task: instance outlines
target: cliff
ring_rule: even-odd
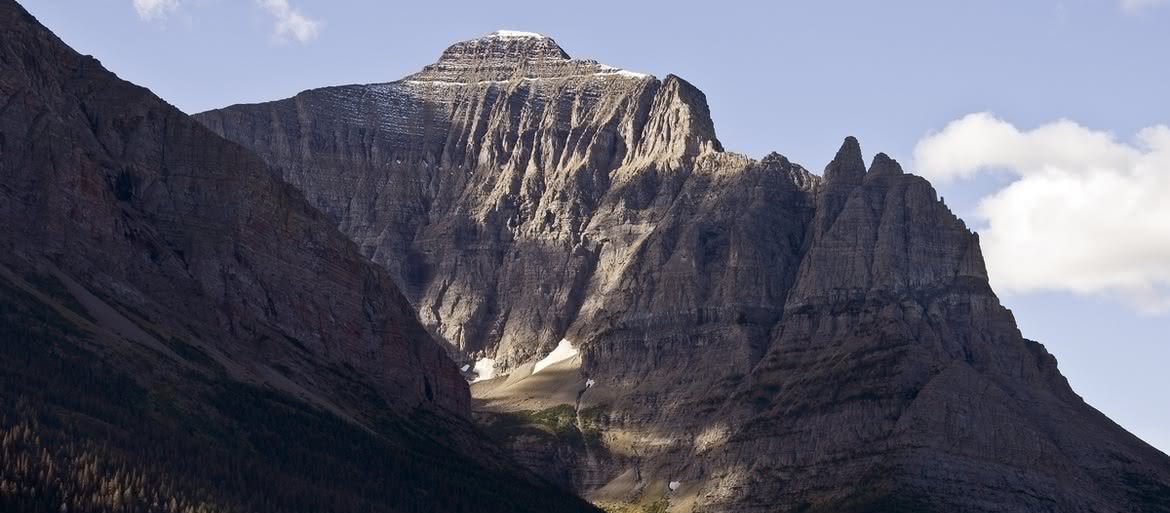
[[[401,283],[425,325],[463,360],[487,429],[530,467],[598,502],[649,504],[663,499],[676,511],[1168,511],[1170,459],[1116,426],[1073,394],[1043,345],[1024,339],[989,286],[977,238],[938,198],[929,183],[880,153],[867,168],[858,142],[850,137],[821,176],[774,154],[758,160],[722,151],[703,92],[678,77],[656,78],[570,57],[551,38],[532,34],[497,33],[454,45],[421,72],[396,82],[317,89],[271,103],[234,106],[194,116],[209,128],[259,153]]]
[[[148,91],[118,79],[92,58],[75,53],[12,0],[0,0],[0,261],[0,507],[5,511],[246,511],[411,511],[442,508],[476,511],[592,510],[585,503],[516,468],[469,424],[469,386],[386,272],[368,262],[355,245],[253,152],[216,135]]]

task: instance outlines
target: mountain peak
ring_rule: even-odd
[[[460,67],[471,66],[500,66],[513,68],[529,63],[568,61],[571,57],[551,38],[538,33],[507,30],[499,30],[480,37],[454,43],[444,51],[435,65],[444,65]]]
[[[866,168],[858,141],[854,136],[849,136],[845,140],[832,161],[825,169],[824,177],[827,184],[835,184],[839,183],[855,185],[860,182],[866,172]]]
[[[462,59],[471,56],[502,58],[525,60],[569,60],[569,56],[552,38],[539,33],[510,30],[498,30],[483,36],[455,43],[446,50],[440,60],[453,58]]]
[[[899,163],[884,153],[878,153],[873,160],[869,170],[869,176],[900,175],[904,173]]]
[[[498,30],[479,37],[455,43],[446,49],[435,63],[427,66],[421,71],[407,78],[408,81],[424,82],[465,83],[505,81],[516,79],[534,79],[599,76],[608,78],[647,79],[650,75],[633,72],[602,64],[590,59],[573,59],[550,37],[539,33],[511,30]]]

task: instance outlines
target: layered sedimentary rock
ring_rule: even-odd
[[[471,428],[468,385],[443,346],[433,340],[390,277],[254,153],[215,134],[144,89],[122,81],[93,58],[75,53],[12,0],[0,0],[0,322],[0,412],[2,504],[4,511],[80,510],[383,511],[437,510],[504,511],[592,510],[586,504],[515,468]]]
[[[858,142],[850,137],[820,177],[776,154],[757,160],[722,151],[702,92],[674,75],[662,80],[570,57],[550,39],[537,34],[498,33],[451,46],[436,63],[398,82],[325,88],[266,104],[235,106],[195,116],[209,128],[258,152],[401,282],[426,325],[468,364],[493,362],[497,377],[473,385],[484,406],[483,423],[533,469],[599,502],[666,502],[679,511],[1168,511],[1170,460],[1103,417],[1072,392],[1042,345],[1024,339],[989,287],[977,237],[938,199],[931,185],[880,153],[867,169]],[[580,352],[571,359],[533,370],[564,339]]]
[[[437,63],[402,81],[368,86],[344,86],[307,92],[291,100],[201,114],[197,118],[217,131],[252,148],[265,157],[361,245],[363,252],[395,274],[417,306],[423,321],[447,342],[466,352],[486,351],[505,369],[552,347],[566,330],[598,265],[603,244],[588,224],[607,210],[624,215],[646,209],[656,198],[678,193],[700,152],[719,148],[702,93],[675,76],[662,81],[588,61],[570,59],[549,38],[496,35],[451,46]],[[638,226],[637,220],[614,219],[623,225]],[[609,196],[610,191],[625,191],[622,198]]]

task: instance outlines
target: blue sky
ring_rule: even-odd
[[[393,2],[363,0],[22,0],[22,4],[78,51],[94,55],[122,77],[145,86],[187,112],[286,97],[304,89],[334,84],[391,81],[431,63],[448,44],[500,29],[532,30],[554,37],[569,54],[655,75],[677,74],[706,91],[720,139],[728,149],[757,157],[774,150],[819,172],[847,134],[859,137],[867,156],[884,150],[913,171],[930,177],[949,205],[982,235],[994,286],[1014,313],[1025,336],[1043,342],[1057,357],[1077,392],[1116,421],[1164,451],[1170,452],[1170,243],[1170,167],[1170,69],[1170,0],[905,1],[891,2],[638,2],[604,0],[567,4],[543,1]]]

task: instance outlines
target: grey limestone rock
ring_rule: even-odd
[[[776,154],[756,160],[721,150],[703,93],[678,77],[653,78],[570,57],[549,38],[496,34],[454,45],[424,71],[397,82],[324,88],[266,104],[233,106],[195,116],[213,130],[259,153],[401,283],[429,329],[465,361],[490,356],[503,377],[478,385],[489,409],[561,402],[550,391],[576,386],[577,428],[597,435],[580,444],[551,447],[531,439],[515,440],[509,446],[535,470],[598,501],[647,500],[675,481],[682,484],[669,494],[671,508],[690,511],[1160,511],[1170,511],[1170,459],[1113,424],[1074,394],[1041,344],[1024,339],[989,286],[977,236],[942,203],[929,183],[880,153],[867,170],[858,141],[850,137],[820,177]],[[531,374],[531,362],[547,354],[563,338],[580,348],[579,367],[550,374]]]

